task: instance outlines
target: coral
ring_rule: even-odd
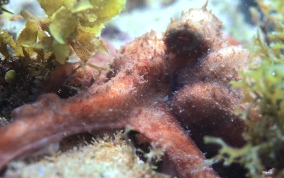
[[[165,33],[163,39],[157,38],[155,32],[148,33],[128,44],[118,51],[111,67],[114,72],[105,73],[106,81],[98,84],[98,80],[86,90],[68,99],[61,99],[54,94],[45,94],[39,97],[35,103],[27,104],[15,109],[12,114],[15,121],[9,125],[0,129],[0,167],[3,168],[7,163],[16,158],[36,151],[51,143],[57,142],[70,135],[83,132],[124,129],[128,127],[142,135],[146,140],[157,142],[157,148],[166,148],[165,158],[174,166],[168,174],[180,177],[218,177],[217,173],[205,161],[205,157],[185,130],[192,129],[190,133],[200,143],[204,134],[223,137],[233,146],[239,146],[244,143],[241,136],[241,131],[244,125],[233,112],[243,95],[240,90],[231,88],[229,80],[237,80],[241,79],[236,71],[244,66],[249,55],[247,51],[238,47],[228,46],[220,31],[221,23],[211,12],[206,10],[206,5],[201,9],[192,9],[182,15],[180,20],[172,22]],[[137,137],[139,143],[142,138]]]
[[[250,48],[253,53],[250,66],[247,71],[242,71],[242,80],[232,83],[236,87],[241,88],[244,92],[245,97],[242,103],[248,103],[245,109],[239,111],[247,127],[243,135],[246,143],[242,148],[235,148],[227,145],[224,141],[219,138],[207,138],[206,142],[217,143],[223,146],[219,153],[214,159],[224,159],[226,165],[236,161],[247,168],[249,177],[261,177],[264,171],[274,168],[270,175],[272,177],[283,177],[284,173],[284,165],[283,158],[284,144],[283,140],[284,132],[284,104],[283,82],[284,74],[283,70],[284,64],[283,56],[284,46],[284,6],[283,1],[275,0],[269,3],[262,1],[258,1],[259,7],[264,15],[263,23],[256,18],[262,30],[258,34],[254,40],[254,45]],[[253,107],[261,117],[254,116],[251,112]],[[269,33],[269,27],[273,30]]]

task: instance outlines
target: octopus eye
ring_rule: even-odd
[[[208,52],[208,50],[210,47],[206,42],[204,39],[203,35],[197,31],[197,30],[186,25],[176,25],[178,26],[174,26],[174,28],[170,28],[166,31],[165,36],[165,43],[167,47],[168,52],[175,55],[177,57],[188,58],[199,57]]]
[[[177,34],[177,38],[178,42],[182,43],[183,41],[185,44],[186,46],[189,42],[190,43],[191,36],[190,35],[190,34],[183,32],[185,31],[181,31]]]

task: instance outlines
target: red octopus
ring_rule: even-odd
[[[211,150],[203,144],[203,135],[211,135],[220,137],[233,146],[241,146],[244,142],[241,136],[244,125],[233,112],[243,96],[240,90],[232,88],[229,83],[232,80],[240,80],[237,70],[244,67],[249,56],[248,52],[239,47],[229,46],[220,33],[221,23],[211,12],[207,11],[205,6],[201,9],[192,9],[182,15],[181,19],[171,23],[161,39],[157,38],[153,31],[124,46],[116,55],[111,67],[114,71],[105,74],[105,82],[95,83],[86,90],[68,99],[61,99],[56,95],[51,93],[40,96],[35,103],[27,104],[15,109],[11,114],[16,121],[0,129],[0,168],[4,167],[8,162],[22,156],[36,151],[51,143],[57,142],[66,137],[78,133],[105,130],[117,130],[129,127],[143,135],[152,141],[157,141],[160,147],[166,146],[166,155],[174,167],[174,175],[181,177],[199,177],[206,178],[219,176],[205,161],[205,157],[200,150]]]

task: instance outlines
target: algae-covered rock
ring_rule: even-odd
[[[139,159],[131,145],[121,138],[121,134],[117,134],[113,140],[108,135],[101,139],[93,140],[92,144],[82,145],[79,146],[62,153],[56,153],[37,162],[31,164],[27,164],[20,161],[11,163],[4,177],[7,178],[14,177],[29,178],[27,177],[42,178],[46,178],[55,177],[59,178],[64,177],[72,178],[85,177],[97,177],[120,178],[140,178],[144,177],[159,178],[170,178],[166,175],[157,173],[152,169],[152,165],[148,162],[145,163]]]

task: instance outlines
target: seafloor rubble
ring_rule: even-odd
[[[241,136],[244,125],[233,112],[243,95],[241,91],[233,88],[228,83],[232,80],[241,80],[237,70],[244,68],[249,56],[248,52],[240,47],[230,46],[223,37],[220,31],[221,23],[211,12],[207,11],[205,6],[201,9],[192,9],[182,15],[180,20],[172,21],[162,39],[157,38],[153,31],[124,46],[116,55],[111,67],[115,71],[103,74],[102,79],[96,82],[84,91],[68,99],[61,99],[56,95],[51,93],[40,96],[36,102],[31,104],[26,104],[14,110],[12,116],[16,121],[0,129],[0,167],[4,168],[7,163],[19,157],[35,152],[51,143],[55,143],[68,136],[84,132],[124,129],[128,127],[141,134],[149,140],[157,142],[160,148],[166,147],[165,159],[168,159],[167,164],[173,165],[173,169],[167,174],[180,177],[218,177],[217,173],[205,162],[205,158],[200,149],[214,155],[216,148],[203,144],[203,135],[211,135],[221,137],[232,146],[241,146],[245,143]],[[186,131],[190,130],[190,134]]]

